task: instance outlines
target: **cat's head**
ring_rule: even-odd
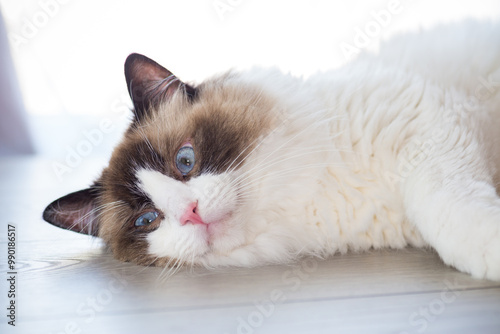
[[[114,151],[108,165],[91,187],[72,193],[53,202],[46,209],[43,216],[45,220],[57,226],[78,232],[100,237],[109,245],[116,258],[146,265],[177,265],[183,263],[195,263],[210,254],[225,254],[247,242],[244,218],[250,214],[252,209],[246,201],[253,189],[245,181],[249,167],[246,158],[258,145],[259,139],[269,132],[273,122],[273,101],[251,85],[236,84],[229,73],[196,86],[183,83],[169,71],[150,59],[133,53],[126,59],[125,72],[127,86],[134,105],[134,117],[122,140]]]

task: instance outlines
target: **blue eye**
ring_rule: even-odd
[[[135,226],[138,227],[143,226],[147,226],[154,222],[158,217],[159,215],[158,213],[154,211],[151,211],[141,215],[135,222]]]
[[[181,172],[182,175],[186,175],[190,172],[191,172],[194,167],[195,162],[195,158],[194,151],[191,145],[186,145],[179,149],[179,150],[176,157],[176,165],[177,169]]]

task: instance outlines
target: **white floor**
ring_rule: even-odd
[[[305,259],[291,266],[271,266],[253,269],[235,269],[211,272],[200,269],[180,272],[166,281],[161,281],[161,269],[140,267],[115,261],[102,248],[100,241],[52,227],[41,219],[42,209],[53,199],[88,183],[97,172],[102,161],[75,169],[62,184],[55,181],[50,161],[37,158],[0,159],[0,210],[2,217],[0,263],[2,267],[1,288],[2,308],[1,333],[289,333],[500,333],[500,283],[476,280],[443,265],[434,252],[421,250],[385,251],[337,256],[327,260]],[[16,327],[8,326],[5,308],[10,300],[7,296],[7,224],[15,224],[17,233],[16,252]]]

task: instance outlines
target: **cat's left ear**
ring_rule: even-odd
[[[136,120],[141,120],[152,107],[163,100],[167,100],[173,96],[179,90],[191,99],[195,96],[196,92],[195,88],[182,82],[168,70],[149,58],[139,54],[133,53],[128,56],[125,63],[125,73],[126,81],[129,93],[134,105]]]
[[[97,196],[97,192],[95,188],[88,188],[67,195],[56,200],[47,206],[43,214],[43,219],[48,222],[58,227],[66,229],[80,233],[94,236],[98,236],[99,227],[96,200]]]

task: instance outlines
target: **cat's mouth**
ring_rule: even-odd
[[[219,217],[209,217],[203,218],[203,216],[198,214],[195,209],[191,210],[191,209],[184,213],[180,220],[182,226],[186,226],[191,225],[195,226],[199,229],[206,231],[206,239],[209,244],[214,240],[227,234],[227,230],[230,229],[228,225],[233,216],[233,211],[220,215],[216,215]]]
[[[214,242],[227,235],[228,235],[228,230],[231,228],[228,226],[233,216],[233,212],[230,212],[223,215],[217,219],[211,221],[207,221],[207,223],[203,226],[206,230],[206,235],[209,246],[213,246]]]

